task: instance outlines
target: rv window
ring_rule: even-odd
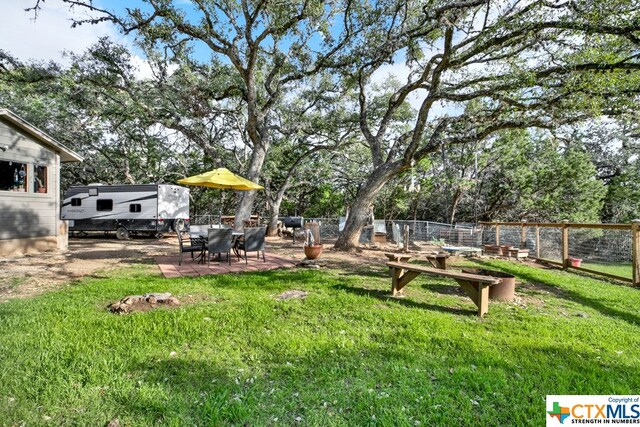
[[[96,210],[99,211],[111,211],[113,208],[113,200],[111,199],[98,199],[96,202]]]
[[[134,213],[138,213],[141,212],[141,204],[130,204],[130,212]]]
[[[0,190],[9,191],[18,191],[22,192],[26,191],[27,175],[26,171],[27,169],[27,165],[22,163],[7,161],[0,161]]]
[[[47,166],[40,166],[36,165],[34,168],[34,173],[35,177],[34,182],[34,187],[33,191],[40,193],[47,193]]]
[[[78,198],[72,198],[71,201],[71,206],[81,206],[82,204],[82,199]]]

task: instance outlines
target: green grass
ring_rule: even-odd
[[[437,425],[543,425],[546,394],[634,394],[640,389],[640,290],[553,270],[543,270],[496,260],[484,265],[514,273],[522,283],[516,303],[492,303],[485,319],[475,317],[475,307],[450,280],[420,277],[407,285],[405,299],[388,299],[390,280],[384,268],[354,272],[286,270],[204,278],[162,279],[139,269],[122,270],[111,278],[86,280],[63,291],[0,304],[0,425],[104,425],[115,417],[125,426],[170,425],[385,425],[394,426]],[[188,303],[176,308],[119,316],[106,312],[105,305],[126,295],[167,290]],[[278,301],[273,297],[291,288],[308,291],[307,299]]]
[[[609,264],[586,262],[582,262],[581,267],[587,268],[606,273],[622,277],[632,278],[632,267],[631,263],[624,264],[624,263]]]

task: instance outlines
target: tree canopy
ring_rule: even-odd
[[[637,163],[633,114],[640,85],[638,53],[640,5],[629,0],[607,2],[530,0],[514,1],[465,0],[288,2],[196,0],[187,4],[165,0],[150,0],[123,10],[108,10],[88,0],[61,0],[90,14],[76,25],[111,21],[145,56],[153,75],[136,77],[125,48],[105,39],[83,55],[74,56],[73,66],[66,71],[54,64],[19,64],[5,54],[1,68],[6,103],[20,106],[18,92],[56,89],[31,100],[33,112],[44,99],[71,119],[83,116],[90,126],[69,127],[91,133],[78,141],[105,157],[122,158],[111,171],[131,181],[140,181],[141,159],[148,163],[148,179],[165,179],[188,162],[206,167],[230,163],[249,178],[267,184],[266,199],[271,217],[288,205],[315,214],[343,213],[346,204],[352,211],[336,246],[344,250],[354,246],[372,208],[384,216],[437,217],[444,221],[488,219],[522,219],[625,220],[637,215]],[[621,151],[588,127],[598,117],[628,125]],[[249,216],[259,195],[243,193],[235,213],[242,219]],[[151,161],[166,149],[179,153],[174,166]],[[421,192],[406,191],[417,178]],[[37,11],[42,0],[34,0],[32,9]]]

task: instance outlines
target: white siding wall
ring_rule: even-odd
[[[27,163],[27,192],[0,191],[0,240],[54,236],[58,235],[59,199],[59,155],[6,122],[0,119],[0,146],[8,146],[6,151],[0,150],[0,160]],[[47,166],[48,181],[47,185],[48,193],[36,193],[34,187],[34,165]]]

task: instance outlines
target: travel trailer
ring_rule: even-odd
[[[189,189],[174,185],[152,184],[130,185],[111,185],[91,184],[87,186],[72,186],[65,192],[61,212],[61,219],[69,221],[69,231],[77,232],[102,231],[106,232],[115,231],[117,238],[127,240],[131,233],[143,232],[160,237],[164,231],[187,231],[189,223]]]

